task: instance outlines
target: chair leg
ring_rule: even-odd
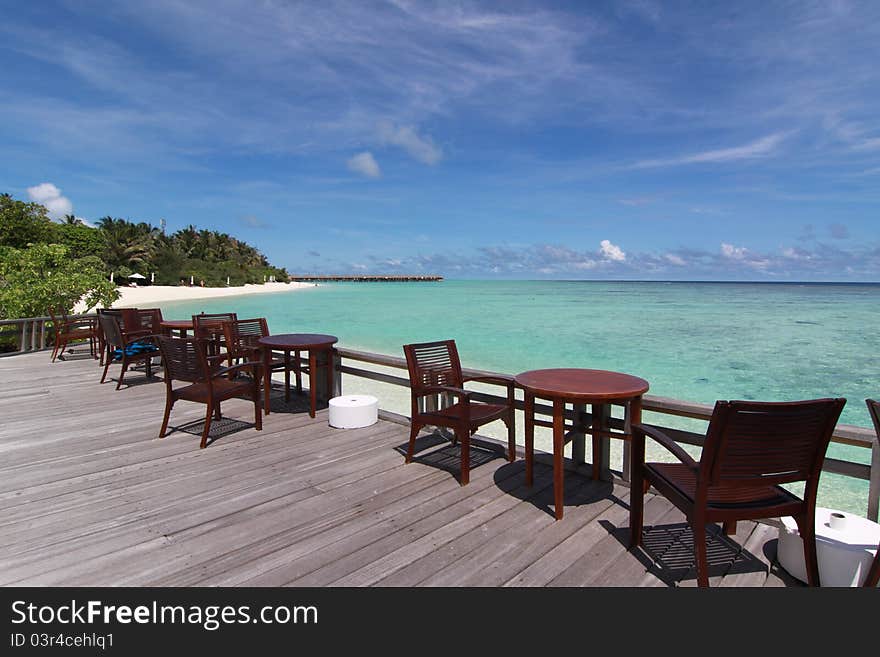
[[[733,520],[723,521],[723,530],[726,535],[731,536],[735,535],[737,530],[737,521]]]
[[[104,367],[102,375],[100,382],[102,384],[105,382],[106,376],[112,359],[111,358],[109,352],[106,358],[106,362],[104,363]]]
[[[61,358],[62,357],[67,345],[67,340],[62,340],[58,346],[58,351],[56,356],[57,358]]]
[[[694,519],[691,524],[692,527],[698,587],[709,588],[708,570],[707,549],[706,524],[704,520],[700,519]]]
[[[123,356],[122,362],[122,366],[118,382],[116,388],[118,391],[121,387],[123,382],[124,376],[129,364],[128,360]]]
[[[632,549],[639,547],[642,543],[642,536],[644,517],[644,503],[645,487],[643,484],[643,470],[635,463],[633,463],[631,478],[630,499],[630,537],[629,548]]]
[[[405,459],[405,463],[410,463],[414,455],[415,441],[418,434],[421,428],[421,425],[415,422],[411,422],[411,429],[409,442],[407,452]]]
[[[56,338],[55,344],[53,346],[53,350],[51,358],[51,362],[55,362],[58,352],[59,342]]]
[[[454,430],[455,434],[458,438],[461,444],[461,457],[460,480],[460,485],[465,487],[469,482],[470,458],[470,432],[468,428]]]
[[[166,434],[171,411],[174,403],[174,399],[170,395],[166,397],[165,413],[164,413],[163,420],[159,434],[159,438],[164,438]]]
[[[209,434],[212,418],[214,411],[213,404],[209,402],[207,405],[207,409],[206,413],[205,424],[202,434],[201,438],[200,449],[204,449],[207,445],[207,439]]]
[[[253,393],[255,420],[255,427],[257,431],[262,430],[262,407],[259,392],[259,385],[258,382]],[[259,381],[259,377],[255,380]]]
[[[511,412],[510,418],[504,422],[507,426],[508,434],[508,462],[514,462],[516,458],[515,429],[515,423],[513,413]]]
[[[799,533],[802,539],[804,550],[805,568],[809,587],[810,586],[816,587],[820,586],[820,579],[816,547],[815,532],[815,519],[813,515],[809,514],[805,514],[794,517],[798,527]]]

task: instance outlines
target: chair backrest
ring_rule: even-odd
[[[219,313],[211,314],[201,313],[197,315],[192,315],[194,334],[195,338],[211,340],[223,335],[223,322],[237,320],[237,313]]]
[[[189,382],[210,382],[210,367],[207,360],[204,341],[197,338],[180,338],[161,335],[157,338],[165,373],[166,383],[170,386],[171,380],[177,380]]]
[[[126,308],[121,311],[123,320],[122,327],[124,332],[147,332],[151,334],[157,334],[161,333],[162,312],[159,308],[142,309],[132,308]]]
[[[411,389],[414,395],[422,388],[439,385],[458,387],[463,386],[463,379],[459,356],[454,340],[447,340],[434,342],[403,345],[408,367]]]
[[[103,315],[111,316],[116,318],[119,324],[120,329],[125,330],[125,326],[123,314],[123,309],[97,308],[97,313],[99,317]],[[99,328],[101,325],[99,321]],[[137,310],[135,309],[128,309],[131,310]]]
[[[846,399],[823,399],[788,402],[721,401],[716,402],[701,456],[699,482],[700,487],[720,485],[739,486],[773,485],[802,481],[817,483],[827,448]]]
[[[120,324],[120,320],[117,315],[104,312],[98,314],[98,322],[105,342],[113,349],[121,349],[125,347],[125,341]]]
[[[248,350],[258,346],[257,339],[270,335],[266,318],[252,318],[250,319],[237,319],[223,322],[223,330],[228,351],[234,357],[238,357]]]

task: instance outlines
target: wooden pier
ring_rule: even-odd
[[[352,275],[342,276],[320,275],[290,275],[289,280],[293,282],[436,282],[444,280],[442,276],[424,276],[402,275]]]
[[[114,384],[99,385],[100,368],[89,358],[50,363],[47,351],[0,358],[0,585],[483,586],[695,586],[691,533],[681,514],[660,497],[647,498],[645,551],[627,551],[629,489],[619,483],[595,482],[574,469],[566,477],[566,514],[558,523],[552,514],[552,471],[548,462],[537,462],[534,487],[525,486],[523,460],[509,463],[492,451],[473,450],[471,482],[464,488],[457,483],[458,450],[445,442],[406,466],[401,450],[408,438],[408,428],[385,420],[365,429],[339,430],[328,428],[326,409],[310,420],[305,399],[296,397],[286,406],[279,391],[261,432],[252,428],[252,405],[239,399],[223,403],[224,420],[212,429],[213,442],[204,450],[197,448],[203,406],[177,403],[171,421],[178,429],[162,440],[157,437],[166,392],[159,378],[149,382],[139,370],[126,375],[128,386],[116,392]],[[777,530],[770,525],[741,522],[734,542],[713,530],[709,550],[713,586],[799,586],[774,561]]]

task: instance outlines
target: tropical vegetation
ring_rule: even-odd
[[[226,233],[200,229],[192,225],[170,234],[148,223],[106,216],[89,226],[73,215],[67,215],[59,222],[53,221],[43,205],[14,199],[10,194],[0,194],[0,319],[44,315],[50,306],[70,310],[80,298],[91,306],[98,302],[108,305],[119,296],[112,281],[124,282],[135,273],[156,284],[175,285],[184,282],[217,286],[261,283],[271,278],[285,282],[289,278],[285,269],[275,267],[254,247]]]

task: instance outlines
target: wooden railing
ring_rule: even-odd
[[[867,512],[867,517],[877,522],[880,509],[880,443],[873,429],[854,425],[838,424],[833,435],[832,442],[871,450],[871,465],[835,458],[826,457],[823,471],[869,481]],[[341,374],[349,375],[396,386],[409,387],[409,378],[362,367],[365,364],[406,371],[407,367],[403,358],[349,349],[340,347],[336,349],[336,390],[342,390]],[[709,421],[714,406],[649,395],[643,397],[643,411],[669,416],[689,418],[697,420]],[[660,428],[678,442],[685,445],[702,446],[704,439],[703,434],[654,423],[650,423]],[[616,475],[623,481],[629,481],[629,443],[624,443],[623,461]],[[576,467],[583,462],[584,447],[582,442],[573,446],[573,457],[566,462],[568,467]],[[379,412],[383,419],[406,424],[410,421],[408,417],[384,409]],[[481,392],[474,392],[472,398],[480,401],[504,403],[506,398]],[[589,416],[582,408],[566,410],[567,419],[573,420],[575,412],[580,414],[579,420],[589,420]],[[552,416],[552,407],[548,404],[535,403],[536,413]],[[495,374],[491,372],[464,368],[464,376],[478,376]],[[623,429],[623,419],[611,418],[612,428]],[[518,410],[523,410],[523,401],[518,398],[516,402]],[[607,457],[610,451],[605,444],[601,452]]]
[[[54,343],[54,333],[51,317],[47,316],[35,317],[6,320],[0,320],[0,357],[14,355],[34,351],[50,349]],[[67,316],[72,319],[90,316],[94,316],[94,312]]]

